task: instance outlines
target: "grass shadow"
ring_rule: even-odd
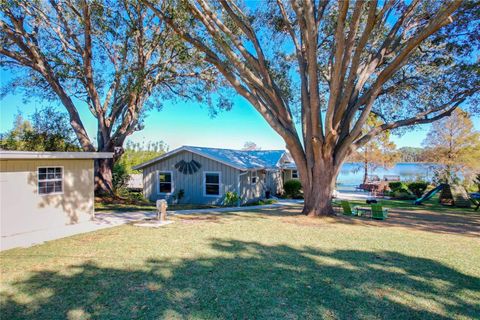
[[[208,319],[273,319],[286,318],[295,319],[314,318],[337,319],[434,319],[475,318],[480,312],[478,301],[480,293],[480,279],[459,272],[452,268],[432,260],[387,251],[373,252],[358,250],[346,250],[324,251],[310,247],[295,248],[287,245],[264,245],[259,243],[227,239],[210,239],[210,245],[213,255],[173,260],[153,258],[120,268],[89,262],[69,266],[60,271],[40,271],[32,273],[28,278],[10,284],[9,290],[2,292],[1,301],[2,319],[88,319],[92,318],[113,319],[195,318]]]

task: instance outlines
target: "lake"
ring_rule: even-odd
[[[396,175],[400,176],[401,181],[409,181],[418,179],[430,181],[433,175],[433,164],[429,163],[397,163],[395,166],[389,169],[379,168],[372,172],[370,170],[368,175],[378,175],[382,180],[384,175]],[[363,182],[363,165],[360,163],[345,163],[342,167],[341,171],[337,179],[337,184],[345,186],[356,186]]]

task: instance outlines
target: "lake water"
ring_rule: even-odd
[[[433,175],[433,165],[430,163],[397,163],[395,166],[389,169],[379,168],[372,172],[369,170],[369,175],[377,175],[382,180],[384,175],[396,175],[400,176],[401,181],[409,181],[418,179],[430,181]],[[344,186],[356,186],[363,182],[363,166],[359,163],[345,163],[342,167],[341,171],[337,179],[337,184]]]

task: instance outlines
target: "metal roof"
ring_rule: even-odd
[[[280,167],[279,162],[286,151],[284,150],[260,150],[250,151],[202,147],[190,146],[183,146],[174,150],[141,164],[133,167],[133,169],[138,170],[169,157],[182,151],[188,151],[213,160],[220,162],[224,164],[240,170],[267,169],[278,168]]]
[[[50,152],[22,151],[12,151],[0,150],[0,160],[21,159],[99,159],[112,158],[114,153],[104,152]]]

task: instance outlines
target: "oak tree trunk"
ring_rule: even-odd
[[[313,169],[312,168],[313,173],[310,178],[300,176],[304,192],[304,203],[303,214],[311,217],[326,216],[334,215],[333,207],[331,203],[336,180],[335,170],[333,166],[323,163],[315,163]]]
[[[100,196],[103,195],[113,195],[113,173],[112,175],[114,161],[111,159],[95,159],[95,175],[94,173],[95,180],[95,194]]]
[[[110,139],[107,139],[107,143],[104,145],[102,140],[99,141],[99,146],[98,148],[99,152],[108,152],[113,153],[113,158],[107,159],[95,159],[95,175],[95,194],[99,196],[107,195],[114,196],[113,179],[113,167],[117,160],[119,160],[124,151],[123,146],[122,148],[123,141],[120,142],[119,145],[114,145]]]

